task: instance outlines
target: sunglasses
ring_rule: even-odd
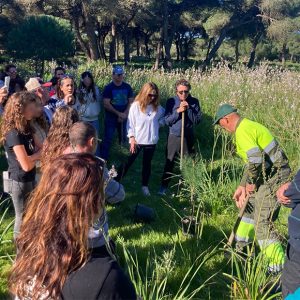
[[[183,90],[185,91],[178,91],[178,92],[180,95],[185,94],[189,94],[189,91],[187,90]]]

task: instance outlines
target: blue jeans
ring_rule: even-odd
[[[114,135],[116,129],[118,130],[119,144],[125,143],[127,140],[127,119],[120,123],[118,120],[117,116],[109,114],[106,114],[105,120],[104,137],[104,138],[101,144],[101,153],[100,157],[106,160],[108,160],[110,148],[111,148],[112,143]]]
[[[98,120],[92,121],[87,122],[90,124],[96,129],[98,138],[99,138],[100,132],[100,124],[99,119],[96,119]],[[98,141],[95,155],[99,157],[100,157],[100,144]]]

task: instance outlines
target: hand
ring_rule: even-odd
[[[181,101],[180,106],[177,110],[178,114],[179,113],[183,112],[187,110],[189,106],[187,101]]]
[[[131,137],[130,140],[130,153],[134,154],[136,151],[136,145],[137,145],[136,141],[134,137]]]
[[[64,101],[66,105],[71,105],[74,101],[75,103],[75,98],[73,94],[68,94],[70,95],[65,96]]]
[[[254,184],[246,184],[246,188],[245,186],[246,190],[246,194],[248,195],[253,194],[256,190],[256,185]]]
[[[0,90],[0,104],[4,104],[2,103],[7,99],[8,93],[8,91],[6,87],[2,87]]]
[[[288,197],[287,198],[284,194],[286,190],[287,190],[291,183],[289,182],[288,182],[284,184],[277,190],[276,195],[278,199],[278,201],[282,204],[287,205],[291,203],[291,201]]]
[[[127,114],[125,113],[119,112],[118,114],[118,118],[121,119],[121,122],[127,119]]]
[[[243,186],[239,186],[236,190],[233,196],[233,198],[236,202],[236,206],[239,208],[241,208],[246,198],[246,188]]]

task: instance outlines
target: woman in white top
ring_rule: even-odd
[[[142,183],[142,191],[145,196],[150,196],[148,185],[151,172],[151,162],[154,154],[155,148],[159,138],[159,127],[164,125],[164,108],[159,105],[159,90],[155,83],[150,82],[144,85],[131,106],[129,112],[127,124],[129,143],[130,141],[130,155],[126,164],[119,170],[117,179],[120,180],[124,177],[128,170],[135,160],[140,152],[143,150]]]
[[[95,84],[94,79],[90,71],[86,71],[81,74],[80,83],[78,91],[78,97],[80,105],[79,111],[80,119],[91,124],[96,130],[98,137],[100,133],[100,128],[99,117],[101,109],[101,95],[100,90]],[[97,145],[96,156],[100,156],[100,147]]]

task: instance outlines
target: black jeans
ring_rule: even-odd
[[[151,164],[154,153],[156,147],[155,143],[154,145],[137,145],[136,148],[136,152],[131,154],[128,159],[127,163],[120,168],[116,180],[119,181],[125,176],[130,167],[134,162],[141,151],[143,150],[143,155],[142,176],[142,185],[144,186],[148,186],[149,180],[151,173]]]
[[[281,278],[282,286],[282,290],[283,298],[285,299],[289,294],[293,294],[296,290],[300,288],[300,251],[297,251],[292,245],[288,244],[286,252],[286,259],[283,270]]]

